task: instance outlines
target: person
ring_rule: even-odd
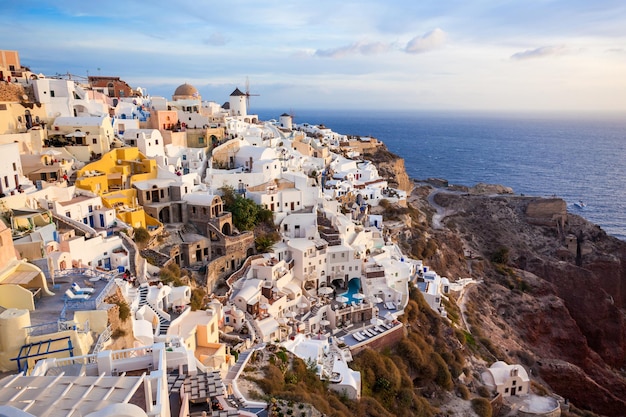
[[[63,178],[63,179],[66,183],[68,182],[68,178],[67,173],[64,173]]]

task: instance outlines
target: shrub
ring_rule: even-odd
[[[124,301],[117,301],[116,304],[117,304],[119,309],[118,314],[119,319],[123,322],[124,322],[130,317],[131,311],[129,305]]]
[[[491,403],[487,399],[483,398],[476,398],[471,401],[473,411],[480,417],[492,417],[492,412],[493,414]]]
[[[143,244],[147,243],[150,239],[150,235],[147,229],[143,227],[138,227],[140,228],[134,228],[134,240],[136,243]]]
[[[126,335],[126,331],[125,330],[120,328],[117,328],[112,332],[111,337],[113,339],[117,339]]]
[[[491,394],[488,388],[484,386],[480,386],[479,388],[478,386],[477,392],[481,397],[486,398],[490,398],[491,396]]]
[[[465,400],[468,400],[470,397],[470,393],[468,388],[464,385],[458,385],[457,387],[457,391],[461,398]]]
[[[192,311],[201,310],[204,306],[204,300],[206,296],[206,291],[202,288],[197,288],[193,290],[192,290],[190,303]]]
[[[502,264],[504,265],[508,263],[509,261],[509,249],[505,247],[500,247],[499,249],[494,252],[491,256],[491,262],[498,264]]]

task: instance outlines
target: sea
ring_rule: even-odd
[[[501,184],[512,188],[516,194],[534,196],[558,196],[566,201],[570,212],[577,214],[598,225],[610,235],[626,241],[626,115],[530,115],[411,111],[296,110],[288,112],[294,117],[294,123],[322,124],[338,133],[374,137],[384,142],[389,150],[403,158],[408,175],[413,179],[443,178],[451,184],[472,186],[478,183]],[[284,110],[255,110],[261,120],[279,119]]]

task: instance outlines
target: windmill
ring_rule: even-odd
[[[250,91],[250,86],[249,79],[250,78],[246,77],[246,85],[245,89],[246,103],[246,108],[249,109],[249,97],[252,96],[259,96],[259,94],[251,94]]]

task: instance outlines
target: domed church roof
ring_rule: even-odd
[[[187,98],[195,98],[199,96],[198,90],[193,86],[187,83],[185,83],[176,88],[176,89],[174,93],[174,97],[175,99],[180,98],[182,99]]]

